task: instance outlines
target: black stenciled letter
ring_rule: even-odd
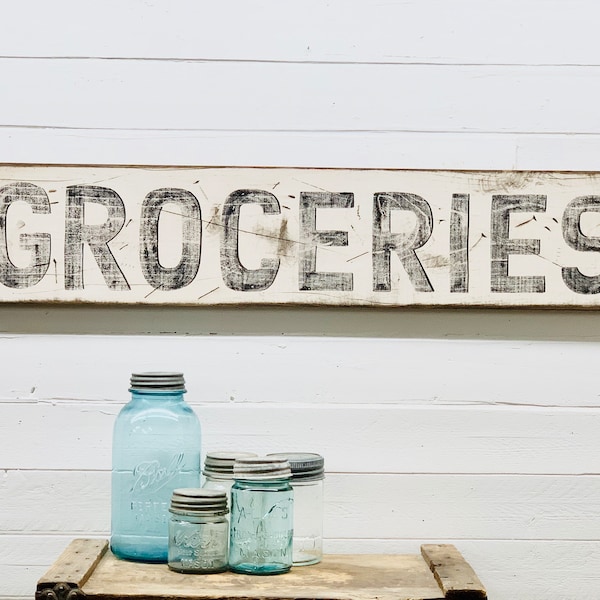
[[[230,194],[226,200],[223,209],[223,229],[221,249],[221,269],[224,282],[231,289],[238,291],[258,291],[267,289],[272,285],[278,272],[280,260],[261,258],[261,269],[247,269],[242,265],[239,255],[239,223],[241,207],[246,204],[259,204],[265,214],[275,215],[281,213],[279,202],[273,194],[260,190],[237,190]]]
[[[156,289],[165,290],[179,289],[190,284],[197,274],[200,265],[202,232],[201,215],[201,209],[197,198],[187,190],[175,188],[164,188],[150,192],[144,200],[142,207],[140,230],[140,261],[144,277],[148,283]],[[182,221],[182,242],[181,259],[175,267],[165,268],[160,264],[159,255],[159,244],[158,233],[160,216],[166,204],[177,206],[181,213]]]
[[[80,289],[84,288],[83,269],[83,252],[84,244],[88,244],[108,287],[113,290],[129,290],[130,287],[108,246],[109,242],[121,231],[125,221],[125,209],[122,199],[113,189],[95,186],[76,185],[67,187],[65,226],[65,290]],[[86,203],[96,203],[105,207],[108,213],[106,221],[102,224],[90,225],[85,223],[85,207]]]
[[[300,251],[299,272],[299,290],[320,290],[351,291],[353,287],[353,274],[341,272],[320,272],[316,271],[317,253],[317,245],[332,246],[348,246],[348,233],[344,231],[321,231],[316,229],[317,208],[350,208],[354,206],[354,195],[350,193],[308,192],[300,192],[300,231],[302,246]]]
[[[470,198],[468,194],[453,194],[451,207],[450,224],[450,292],[466,293],[469,289],[469,257],[468,253],[469,231],[469,204]]]
[[[7,287],[21,289],[30,287],[38,283],[45,275],[49,267],[51,251],[51,243],[50,234],[45,233],[27,234],[19,234],[21,248],[31,251],[31,262],[27,267],[19,268],[11,261],[8,251],[7,228],[7,212],[13,202],[24,202],[30,205],[32,214],[50,214],[50,204],[46,192],[41,188],[33,184],[25,182],[15,182],[0,189],[0,282]]]
[[[422,247],[430,238],[433,228],[433,218],[430,205],[420,196],[410,193],[389,192],[389,193],[375,193],[373,207],[373,291],[391,291],[391,251],[396,252],[415,289],[421,292],[434,292],[433,288],[424,269],[417,256],[415,250]],[[409,234],[391,232],[391,218],[393,210],[399,210],[410,211],[416,216],[417,222],[415,229]]]
[[[564,210],[562,221],[562,230],[564,239],[571,248],[580,251],[591,251],[600,252],[600,237],[586,237],[581,230],[581,215],[585,212],[600,212],[600,196],[582,196],[571,201]],[[600,275],[592,276],[585,276],[577,267],[562,267],[562,277],[564,282],[570,290],[580,294],[595,294],[600,292]]]
[[[524,254],[540,255],[540,241],[536,239],[509,239],[510,219],[510,214],[516,212],[544,212],[546,208],[546,195],[494,195],[492,199],[491,216],[491,292],[520,293],[543,293],[545,289],[545,276],[509,276],[509,254]]]

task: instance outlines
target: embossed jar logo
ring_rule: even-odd
[[[155,492],[161,489],[178,475],[184,460],[184,456],[181,452],[180,454],[173,456],[167,466],[161,466],[159,460],[144,461],[136,466],[133,471],[134,481],[130,492],[134,495],[151,492]]]

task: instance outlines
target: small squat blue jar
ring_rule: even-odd
[[[222,490],[210,490],[202,488],[174,489],[169,510],[171,517],[169,523],[168,568],[174,571],[184,573],[218,573],[226,570],[228,566],[228,532],[229,526],[226,516],[228,512],[227,503],[227,493]]]
[[[268,575],[284,573],[291,569],[293,556],[293,490],[290,484],[291,472],[289,461],[271,457],[255,457],[236,460],[233,471],[234,481],[231,491],[231,502],[229,564],[230,570],[239,573],[255,575]]]

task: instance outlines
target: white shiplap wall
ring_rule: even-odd
[[[125,399],[129,373],[136,369],[173,368],[185,370],[192,403],[204,423],[205,449],[244,448],[259,451],[307,448],[325,453],[328,469],[326,531],[328,552],[417,552],[420,542],[454,542],[481,576],[493,600],[598,600],[600,585],[600,408],[597,361],[600,349],[600,318],[596,312],[472,311],[134,308],[33,306],[0,306],[0,599],[31,598],[38,578],[72,537],[108,535],[111,426]],[[600,51],[596,30],[600,10],[592,0],[476,2],[472,0],[338,1],[118,1],[21,1],[5,7],[0,48],[0,161],[30,163],[600,170]]]

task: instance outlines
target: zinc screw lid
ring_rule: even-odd
[[[227,503],[227,495],[225,491],[202,488],[180,488],[174,490],[171,497],[170,512],[175,513],[184,513],[225,514],[228,512]]]
[[[292,476],[292,481],[302,480],[303,481],[318,480],[324,478],[324,457],[315,453],[293,452],[285,452],[283,453],[273,453],[266,456],[289,460]]]
[[[268,456],[262,457],[253,457],[241,458],[235,461],[233,469],[233,476],[235,480],[264,481],[283,479],[289,479],[291,476],[291,471],[289,463],[286,459]]]
[[[204,468],[202,472],[205,476],[217,479],[233,479],[233,469],[235,461],[242,458],[256,457],[258,455],[250,452],[232,451],[207,452],[204,463]]]
[[[130,380],[130,390],[146,390],[185,391],[185,382],[183,373],[177,372],[141,372],[132,374]]]

